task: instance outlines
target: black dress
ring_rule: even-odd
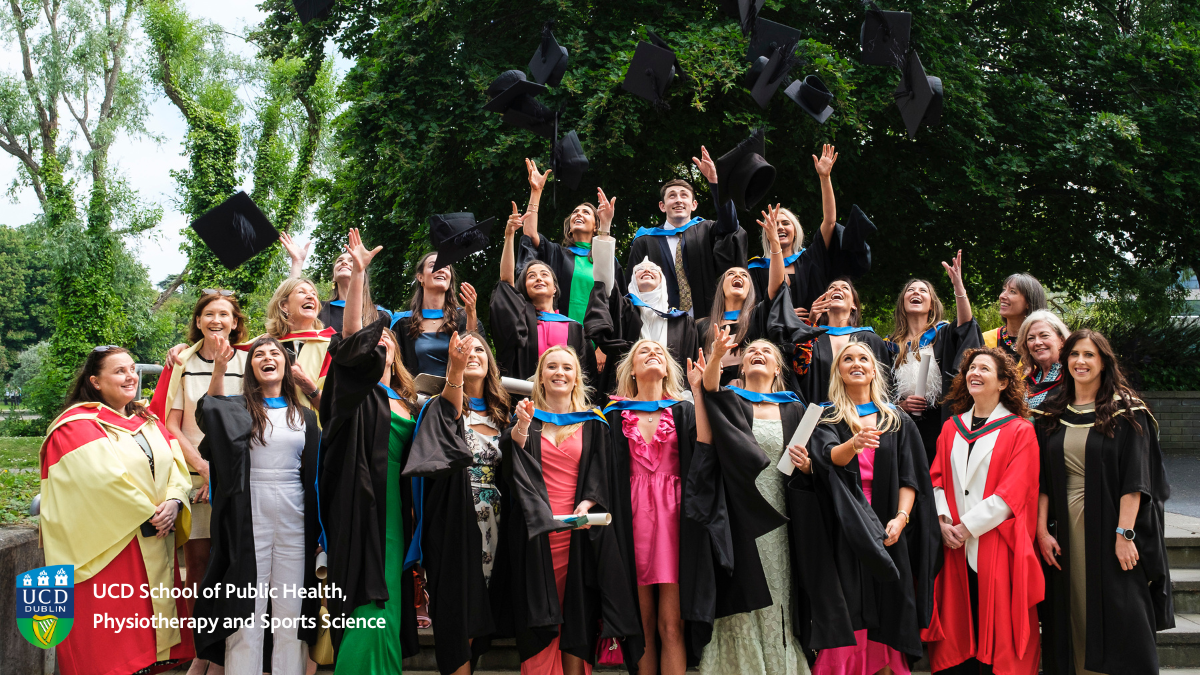
[[[317,318],[325,327],[333,327],[337,333],[341,333],[343,329],[343,323],[345,300],[332,300],[323,302]],[[390,311],[376,304],[376,310],[385,315],[391,315]]]
[[[535,373],[539,357],[538,330],[538,310],[510,284],[502,281],[497,284],[490,301],[490,321],[495,336],[496,358],[502,375],[519,379],[530,379]],[[583,325],[574,321],[567,321],[568,329],[567,345],[574,349],[580,359],[589,383],[595,382],[597,372],[595,355],[585,339]]]
[[[412,335],[412,324],[416,321],[418,331],[420,327],[420,320],[414,320],[412,311],[407,311],[392,313],[391,329],[395,335],[402,362],[409,373],[414,376],[422,372],[416,348],[415,339]],[[467,318],[465,309],[460,307],[455,310],[457,332],[461,335],[466,332]],[[487,335],[482,322],[477,320],[477,331],[487,339]]]
[[[1062,570],[1044,566],[1047,582],[1045,599],[1042,605],[1042,665],[1047,675],[1073,675],[1076,671],[1071,630],[1071,577],[1074,569],[1086,572],[1086,624],[1085,669],[1115,675],[1159,672],[1155,632],[1175,627],[1172,588],[1164,538],[1164,505],[1170,493],[1159,444],[1157,422],[1136,398],[1132,409],[1117,413],[1111,439],[1094,428],[1087,429],[1084,452],[1083,509],[1086,561],[1072,560],[1068,472],[1064,446],[1068,432],[1081,431],[1095,423],[1095,412],[1074,412],[1069,407],[1058,422],[1042,421],[1037,427],[1041,458],[1041,493],[1050,496],[1048,521],[1055,524],[1054,532],[1062,552],[1058,560]],[[1115,553],[1121,496],[1133,493],[1142,493],[1134,529],[1138,560],[1133,570],[1123,572]],[[1131,425],[1134,419],[1141,428],[1140,433]]]
[[[845,466],[834,465],[830,451],[853,436],[846,423],[825,421],[816,428],[808,446],[814,467],[812,476],[795,470],[788,487],[794,559],[793,571],[799,598],[798,639],[811,650],[855,645],[854,630],[867,629],[867,638],[918,658],[923,654],[919,631],[929,625],[932,611],[933,582],[940,567],[941,539],[928,467],[918,431],[910,416],[898,410],[902,425],[882,435],[874,456],[872,500],[868,502],[863,491],[857,455]],[[917,491],[909,523],[896,543],[886,547],[881,544],[886,537],[884,525],[897,515],[900,489],[905,486]]]
[[[369,602],[381,603],[390,600],[384,577],[386,535],[388,527],[402,527],[405,543],[411,540],[413,529],[410,509],[404,508],[404,523],[387,523],[387,490],[401,490],[401,504],[412,504],[411,482],[406,479],[390,486],[387,481],[391,412],[387,394],[379,384],[385,371],[386,350],[379,342],[390,317],[385,316],[346,339],[335,334],[329,348],[330,362],[319,414],[323,424],[318,490],[328,561],[328,581],[342,590],[341,596],[327,598],[331,617],[338,618]],[[404,657],[420,652],[411,583],[405,583],[401,606],[404,616],[399,632]],[[330,628],[335,650],[340,643],[344,629]]]
[[[827,333],[819,336],[808,343],[797,347],[792,359],[792,372],[797,384],[796,390],[806,402],[819,403],[829,402],[828,390],[831,375],[834,370],[831,336]],[[891,365],[893,357],[886,341],[868,328],[851,333],[850,339],[867,345],[875,357],[878,367],[877,377],[882,377],[887,387],[887,391],[892,391]]]
[[[251,504],[250,463],[252,420],[243,396],[204,396],[196,404],[197,425],[205,435],[198,450],[212,465],[212,547],[206,573],[199,589],[232,587],[242,589],[256,585],[258,580]],[[305,442],[301,457],[301,479],[304,491],[304,525],[305,533],[304,586],[310,594],[301,603],[301,616],[312,623],[299,628],[297,637],[312,646],[316,641],[320,601],[315,593],[319,585],[315,570],[315,555],[320,533],[316,488],[320,429],[314,411],[301,407],[305,428]],[[225,640],[238,630],[226,619],[250,617],[255,612],[255,598],[215,592],[212,598],[202,592],[195,602],[195,615],[222,620],[211,630],[194,632],[197,657],[222,665],[225,661]],[[268,646],[265,650],[268,668],[271,651]]]

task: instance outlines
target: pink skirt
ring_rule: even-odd
[[[856,645],[821,650],[812,671],[813,675],[874,675],[885,667],[890,667],[895,675],[909,675],[910,671],[907,661],[902,653],[886,645],[872,641],[867,638],[867,629],[855,631]]]
[[[658,584],[679,584],[679,553],[681,482],[678,476],[665,473],[635,473],[631,475],[632,520],[637,582],[639,586]]]

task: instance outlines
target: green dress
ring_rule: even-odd
[[[335,675],[342,675],[374,673],[391,675],[402,673],[402,658],[400,635],[403,564],[405,556],[402,507],[399,489],[389,489],[386,498],[387,539],[385,549],[384,575],[389,598],[382,609],[372,602],[355,608],[351,615],[353,619],[381,618],[386,620],[386,628],[350,628],[345,631],[336,662]],[[388,447],[388,462],[387,483],[390,488],[400,484],[403,454],[412,441],[416,424],[414,420],[402,418],[393,412]]]

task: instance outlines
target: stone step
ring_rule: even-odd
[[[1176,627],[1166,631],[1159,632],[1156,638],[1160,663],[1163,668],[1193,668],[1200,667],[1200,614],[1190,613],[1177,613],[1175,617]]]
[[[1166,521],[1165,534],[1168,559],[1174,577],[1175,570],[1192,569],[1200,569],[1200,518],[1170,513],[1166,513]]]

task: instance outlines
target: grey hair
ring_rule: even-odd
[[[1006,287],[1011,283],[1023,297],[1027,306],[1027,317],[1036,312],[1046,310],[1048,305],[1045,292],[1039,281],[1029,273],[1017,273],[1011,275],[1004,280],[1002,288]]]
[[[1042,309],[1030,313],[1022,323],[1017,336],[1016,348],[1022,362],[1027,365],[1033,366],[1034,362],[1028,350],[1026,341],[1033,325],[1038,322],[1047,322],[1064,343],[1071,333],[1069,329],[1059,316],[1047,310]]]

